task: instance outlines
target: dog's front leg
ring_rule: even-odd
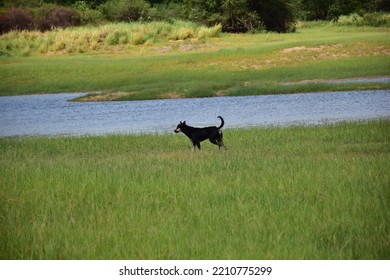
[[[198,147],[199,151],[201,149],[200,144],[200,142],[196,141],[192,141],[193,145],[192,153],[193,152],[194,153],[196,147]]]

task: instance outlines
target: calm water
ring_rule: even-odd
[[[119,102],[68,102],[68,100],[84,94],[51,94],[22,96],[0,97],[0,136],[47,135],[73,135],[119,133],[172,133],[178,122],[186,120],[188,125],[199,126],[219,125],[218,115],[224,116],[226,128],[237,128],[259,126],[303,124],[321,124],[340,121],[361,120],[376,118],[390,118],[390,90],[379,91],[337,92],[298,94],[233,97],[223,97],[192,99],[180,99],[145,101]]]

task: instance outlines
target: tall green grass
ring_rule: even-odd
[[[345,123],[320,127],[302,127],[225,130],[226,151],[218,151],[213,145],[205,143],[201,152],[191,153],[191,145],[183,135],[117,135],[97,137],[13,138],[0,138],[0,258],[5,259],[388,259],[390,255],[390,192],[389,188],[390,148],[390,121],[382,120],[357,123]]]

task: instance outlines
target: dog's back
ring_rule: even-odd
[[[217,127],[215,126],[210,126],[212,127],[196,128],[194,126],[192,133],[192,137],[200,142],[205,140],[219,133],[219,131]]]

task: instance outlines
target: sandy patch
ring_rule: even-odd
[[[176,92],[167,92],[169,93],[164,93],[159,95],[160,98],[165,99],[174,99],[183,98],[185,97],[181,94]]]
[[[216,91],[215,95],[216,93],[216,97],[217,96],[221,97],[219,96],[225,96],[225,91],[221,90],[217,90],[219,91]]]
[[[390,76],[381,76],[379,77],[359,77],[353,78],[333,79],[318,79],[304,80],[292,82],[290,82],[280,83],[283,85],[305,84],[316,83],[332,83],[336,84],[351,83],[390,83]]]
[[[296,51],[322,51],[327,47],[322,45],[317,47],[312,47],[300,46],[289,48],[283,49],[282,53],[288,53]]]
[[[155,47],[154,50],[159,53],[168,53],[176,50],[185,52],[186,51],[200,50],[208,48],[209,49],[213,49],[213,45],[211,43],[199,42],[193,40],[189,42],[180,40],[179,41],[175,41],[174,43],[181,42],[178,44],[166,45],[159,47]]]
[[[94,101],[114,101],[122,97],[124,97],[135,93],[123,92],[107,92],[109,93],[104,93],[88,95],[77,99],[77,101],[91,102]]]

